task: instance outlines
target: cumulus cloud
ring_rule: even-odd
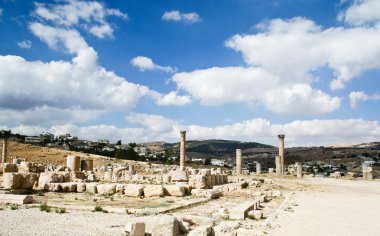
[[[360,103],[366,101],[375,101],[380,100],[380,95],[376,94],[370,95],[368,95],[362,91],[357,91],[349,93],[350,105],[353,109],[357,109],[358,108]]]
[[[380,16],[379,12],[380,6],[380,1],[378,0],[357,0],[353,2],[353,3],[348,9],[342,12],[338,15],[338,19],[347,23],[354,26],[372,24],[378,24],[380,20]]]
[[[340,99],[336,97],[332,97],[320,90],[313,89],[310,85],[303,83],[293,83],[283,84],[279,77],[274,75],[259,67],[227,67],[223,68],[217,67],[207,69],[190,72],[184,72],[175,74],[172,78],[177,84],[179,88],[188,92],[195,99],[199,99],[204,105],[219,105],[231,102],[257,102],[263,104],[268,109],[274,112],[282,114],[321,114],[328,113],[340,107]]]
[[[48,62],[36,61],[28,61],[21,57],[12,55],[0,56],[0,121],[18,123],[26,125],[33,125],[39,120],[43,123],[52,125],[67,122],[78,123],[97,118],[101,114],[115,110],[127,112],[143,97],[147,97],[158,103],[168,105],[178,104],[183,105],[186,98],[178,96],[178,101],[170,103],[165,95],[152,90],[145,86],[132,83],[98,65],[98,60],[97,52],[91,47],[87,43],[78,30],[69,25],[76,23],[79,14],[76,10],[71,17],[62,15],[54,6],[51,18],[47,12],[45,17],[49,19],[60,17],[65,27],[57,26],[54,22],[51,26],[43,22],[31,22],[28,27],[32,33],[53,49],[63,50],[73,56],[72,61],[52,61]],[[89,2],[63,1],[70,4],[82,4],[87,7]],[[37,5],[37,9],[42,9],[42,5]],[[115,11],[107,14],[120,14]],[[67,9],[63,8],[68,15]]]
[[[154,63],[152,59],[147,57],[141,56],[137,56],[131,60],[131,64],[135,67],[136,67],[141,71],[150,71],[154,70],[161,71],[169,73],[174,73],[178,70],[176,68],[168,66],[161,66]]]
[[[195,23],[200,21],[201,20],[200,16],[196,13],[195,12],[189,13],[181,13],[180,11],[176,10],[172,11],[163,13],[162,20],[167,21],[180,21],[188,23]]]
[[[127,121],[141,125],[138,128],[118,127],[111,125],[100,125],[81,127],[69,124],[57,125],[51,127],[29,126],[1,127],[17,132],[32,134],[37,134],[43,131],[48,131],[57,135],[67,133],[85,139],[95,140],[101,138],[106,138],[114,142],[122,139],[124,143],[131,142],[146,142],[155,140],[159,141],[176,142],[180,140],[179,130],[187,130],[187,140],[193,140],[216,139],[223,139],[260,142],[277,146],[278,144],[277,134],[282,133],[286,135],[285,141],[287,147],[294,146],[323,146],[355,144],[380,140],[380,125],[378,121],[374,121],[359,119],[329,119],[299,120],[283,124],[272,123],[268,120],[260,118],[251,119],[235,123],[212,127],[202,126],[194,124],[185,124],[179,121],[170,119],[160,115],[137,113],[130,113],[127,117]]]
[[[333,70],[335,76],[330,85],[331,89],[341,89],[349,81],[354,77],[359,75],[366,70],[376,68],[380,68],[380,63],[377,59],[380,55],[380,44],[377,39],[380,37],[380,31],[378,27],[360,27],[348,28],[334,27],[323,29],[312,21],[304,18],[297,17],[289,20],[277,19],[268,22],[265,26],[263,32],[251,35],[235,35],[226,42],[227,46],[242,53],[247,64],[254,66],[258,66],[281,78],[282,83],[306,82],[310,83],[315,79],[313,73],[316,69],[327,67]]]
[[[166,105],[176,105],[180,106],[185,105],[191,103],[191,97],[187,95],[185,95],[181,96],[177,94],[178,93],[173,91],[165,95],[160,96],[157,100],[157,104],[165,106]]]
[[[28,49],[26,48],[31,48],[32,44],[33,43],[29,40],[25,40],[17,42],[17,44],[20,48],[24,48]]]
[[[82,29],[86,30],[97,37],[101,38],[108,37],[112,37],[113,33],[113,29],[110,24],[106,20],[106,16],[115,16],[124,19],[128,19],[128,15],[122,12],[118,9],[107,9],[104,4],[94,1],[65,0],[60,2],[64,4],[48,4],[36,3],[36,9],[34,14],[42,20],[61,27],[71,27],[80,25]]]

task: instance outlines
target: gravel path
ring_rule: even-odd
[[[296,192],[285,209],[273,223],[274,229],[267,231],[268,235],[276,236],[285,235],[300,236],[309,235],[318,236],[337,235],[354,236],[358,235],[367,236],[371,236],[380,235],[379,221],[380,217],[380,181],[357,181],[326,179],[309,179],[310,183],[317,185],[312,190]]]

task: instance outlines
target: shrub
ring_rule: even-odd
[[[48,205],[46,201],[44,202],[42,202],[39,207],[40,207],[40,210],[43,211],[50,212],[51,211],[51,207],[49,206]]]
[[[56,207],[55,212],[61,214],[66,213],[66,208],[57,208]]]
[[[10,208],[12,210],[17,210],[19,208],[18,205],[14,204],[12,204]]]

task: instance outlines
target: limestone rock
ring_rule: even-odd
[[[48,183],[44,185],[44,190],[54,192],[61,192],[62,190],[61,183]]]
[[[138,197],[142,196],[144,192],[143,189],[144,187],[142,185],[132,184],[127,184],[125,187],[124,194],[129,197]]]
[[[164,195],[164,189],[162,185],[146,185],[144,189],[144,196],[147,197],[163,197]]]
[[[108,195],[112,195],[116,193],[116,185],[114,184],[100,184],[98,185],[97,186],[97,193],[99,194]]]
[[[238,228],[239,228],[239,224],[238,222],[230,221],[223,221],[218,224],[218,225],[214,227],[214,232],[215,236],[235,236]]]
[[[32,203],[34,199],[33,198],[32,196],[23,195],[7,194],[0,194],[0,203],[7,204],[16,204],[20,205],[25,204]]]
[[[185,187],[184,186],[176,185],[165,185],[164,187],[165,195],[170,196],[174,196],[181,197],[185,195],[186,191]]]
[[[45,172],[40,174],[38,185],[41,188],[45,188],[45,185],[49,183],[59,183],[63,182],[63,176],[57,173],[51,172]]]
[[[86,191],[86,183],[77,183],[77,191],[78,193],[82,193]]]
[[[97,185],[99,184],[95,183],[89,183],[87,184],[86,185],[86,192],[92,194],[96,194],[97,192]]]
[[[22,175],[18,173],[4,173],[3,176],[3,187],[6,189],[20,189],[23,181]]]
[[[259,220],[263,217],[263,211],[259,210],[251,210],[253,211],[249,211],[247,214],[247,216],[254,219]]]
[[[188,236],[212,236],[213,234],[213,230],[211,226],[201,226],[197,228],[196,228],[193,230],[189,232]]]
[[[72,182],[67,182],[69,183],[62,183],[60,184],[63,192],[76,192],[77,188],[77,184]]]

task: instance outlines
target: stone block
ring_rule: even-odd
[[[107,195],[114,195],[116,192],[116,184],[101,184],[97,185],[97,192],[98,194]]]
[[[146,226],[145,231],[147,233],[152,235],[150,236],[178,236],[180,235],[179,226],[179,222],[177,218],[173,216],[167,215],[157,215],[159,216],[146,217],[144,220]],[[139,221],[141,220],[140,218]]]
[[[31,203],[33,202],[33,198],[32,196],[24,195],[6,194],[0,194],[0,203],[7,204],[17,204],[19,205]]]
[[[185,196],[186,190],[184,186],[176,185],[165,185],[164,188],[165,195],[170,196],[174,196],[181,197]]]
[[[211,236],[213,235],[213,231],[212,226],[200,226],[189,232],[188,236]]]
[[[22,175],[18,173],[9,173],[9,172],[3,174],[3,187],[6,189],[20,189],[22,185],[23,179]]]
[[[87,184],[86,185],[86,192],[92,194],[96,194],[97,192],[97,185],[99,184],[95,183],[89,183]]]
[[[119,194],[124,194],[125,184],[116,184],[116,193]]]
[[[61,192],[62,190],[61,183],[48,183],[44,185],[44,190],[52,192]]]
[[[249,211],[247,214],[247,216],[256,220],[260,220],[263,216],[263,211],[259,210],[251,210],[253,211]]]
[[[243,219],[246,217],[248,212],[256,209],[257,205],[256,201],[247,201],[233,208],[229,211],[229,218],[232,219],[238,220]]]
[[[16,172],[18,172],[18,169],[17,164],[5,163],[3,165],[3,173]]]
[[[163,197],[164,195],[164,189],[162,185],[146,185],[144,189],[144,196],[147,197]]]
[[[60,184],[63,192],[76,192],[77,188],[77,183],[69,182],[65,183],[62,183]]]
[[[39,175],[36,173],[19,173],[22,177],[22,183],[20,188],[23,189],[32,189],[38,181],[39,179]]]
[[[214,227],[214,235],[217,236],[236,236],[237,229],[239,228],[239,224],[238,222],[230,221],[221,221],[218,225]]]
[[[39,178],[38,185],[40,188],[44,188],[46,184],[51,183],[59,183],[63,182],[63,176],[57,173],[51,172],[44,172],[42,173],[41,173]]]
[[[86,183],[77,183],[77,191],[78,193],[82,193],[86,191]]]
[[[141,222],[136,222],[134,223],[130,223],[126,225],[126,230],[129,234],[129,236],[145,236],[145,223]]]
[[[144,193],[143,189],[145,188],[141,185],[133,184],[126,184],[124,192],[125,195],[129,197],[139,197],[143,195]]]

